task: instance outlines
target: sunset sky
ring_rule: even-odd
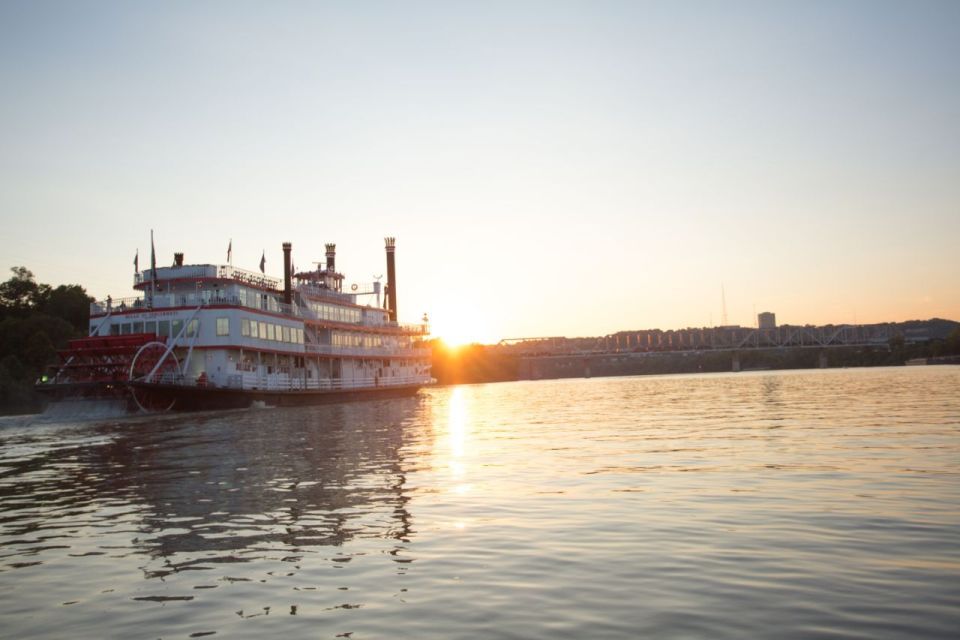
[[[81,283],[96,298],[131,296],[133,253],[148,264],[152,228],[161,266],[182,250],[188,262],[225,262],[228,242],[233,241],[235,265],[255,270],[265,249],[268,274],[282,275],[281,243],[290,240],[298,267],[323,258],[323,242],[337,242],[339,268],[354,282],[384,273],[383,236],[396,236],[400,315],[409,321],[429,312],[437,335],[489,342],[510,337],[599,335],[626,329],[719,325],[723,285],[729,322],[752,326],[754,311],[775,311],[779,323],[862,323],[960,315],[960,2],[100,2],[4,1],[0,7],[0,268],[25,265],[44,283]]]

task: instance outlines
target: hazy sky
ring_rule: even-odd
[[[429,311],[438,334],[484,340],[543,335],[599,335],[623,329],[720,324],[723,282],[730,323],[752,325],[754,308],[790,323],[866,322],[960,316],[960,2],[308,2],[3,2],[0,9],[0,267],[27,265],[44,283],[82,283],[96,297],[130,295],[134,251],[145,264],[152,227],[161,265],[183,250],[188,262],[223,262],[232,237],[235,265],[255,269],[265,248],[269,274],[282,274],[281,242],[292,241],[298,267],[323,258],[323,242],[338,243],[338,266],[354,281],[384,273],[383,235],[396,235],[401,317],[412,320]]]

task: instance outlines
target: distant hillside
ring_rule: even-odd
[[[932,340],[946,340],[952,333],[960,329],[960,322],[945,319],[935,318],[927,320],[912,320],[899,323],[891,323],[901,331],[904,336],[911,335],[916,336],[921,335]]]

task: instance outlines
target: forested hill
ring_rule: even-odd
[[[62,285],[55,287],[37,282],[33,274],[26,267],[13,267],[11,277],[0,284],[0,414],[36,412],[42,408],[41,399],[33,390],[34,383],[49,364],[56,361],[56,350],[65,347],[69,339],[85,335],[88,327],[90,298],[83,287],[76,285]]]

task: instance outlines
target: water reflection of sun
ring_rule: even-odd
[[[450,471],[450,492],[458,497],[463,497],[472,490],[472,485],[466,482],[467,478],[467,466],[465,458],[469,444],[469,416],[468,403],[464,389],[460,387],[454,387],[450,393],[449,403],[447,445],[448,449],[448,460],[447,464]],[[458,519],[452,525],[454,529],[463,530],[467,527],[467,523],[462,519]]]
[[[457,478],[464,476],[464,467],[462,459],[464,456],[467,436],[468,421],[469,417],[463,387],[454,387],[451,393],[449,403],[448,434],[448,443],[450,456],[449,465]]]

